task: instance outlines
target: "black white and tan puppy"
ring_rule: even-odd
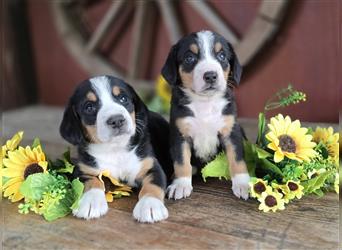
[[[175,177],[172,183],[168,188],[168,198],[180,199],[187,197],[192,193],[192,166],[200,167],[214,158],[216,154],[224,149],[230,166],[230,171],[232,178],[232,190],[235,195],[244,199],[248,199],[248,183],[250,178],[243,157],[243,130],[236,121],[236,105],[231,86],[239,84],[242,70],[237,57],[230,43],[223,37],[211,31],[202,31],[185,36],[171,48],[165,64],[162,69],[162,75],[171,86],[172,90],[170,121],[170,144],[171,156],[174,163],[174,169]]]
[[[172,163],[168,155],[168,139],[169,130],[168,123],[159,115],[148,110],[131,86],[117,78],[109,76],[98,76],[84,81],[77,87],[66,108],[60,128],[60,133],[65,140],[78,147],[78,162],[74,175],[85,183],[85,191],[80,201],[79,207],[72,212],[77,217],[88,219],[100,217],[107,212],[108,206],[105,197],[105,187],[97,177],[102,170],[109,170],[112,177],[120,180],[133,187],[140,188],[139,200],[133,211],[134,218],[141,222],[154,222],[166,219],[168,215],[168,211],[163,202],[166,185],[166,176],[161,166],[171,166],[172,172]]]

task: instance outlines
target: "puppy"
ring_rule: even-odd
[[[130,186],[140,188],[139,200],[133,211],[134,218],[140,222],[154,222],[166,219],[168,215],[168,211],[163,202],[166,185],[166,176],[160,164],[164,166],[170,166],[172,172],[172,163],[168,151],[168,140],[169,130],[168,123],[159,115],[148,110],[131,86],[117,78],[109,76],[98,76],[84,81],[77,87],[66,108],[60,128],[60,132],[63,138],[78,148],[78,161],[74,175],[85,183],[85,191],[80,201],[79,207],[72,212],[77,217],[87,219],[97,218],[107,213],[108,207],[105,197],[105,187],[97,177],[102,170],[109,170],[112,177],[126,183]]]
[[[236,120],[236,105],[231,86],[239,84],[242,70],[237,57],[230,43],[218,34],[210,31],[202,31],[185,36],[171,48],[165,64],[162,69],[162,75],[172,87],[172,92],[170,118],[170,144],[171,156],[174,163],[174,180],[168,188],[168,198],[180,199],[187,197],[192,193],[192,166],[202,166],[214,158],[223,149],[227,155],[232,179],[232,190],[235,195],[244,199],[248,199],[248,183],[250,178],[243,157],[243,132]]]

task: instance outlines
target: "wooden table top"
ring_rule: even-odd
[[[338,195],[334,193],[329,193],[322,198],[311,196],[305,197],[288,205],[284,211],[273,213],[265,213],[258,211],[258,202],[252,198],[247,201],[239,200],[232,194],[230,182],[210,179],[205,183],[199,178],[194,178],[194,191],[190,198],[178,201],[166,200],[166,205],[169,210],[169,218],[165,221],[153,224],[140,224],[133,220],[132,211],[137,199],[136,193],[130,197],[116,200],[110,204],[108,213],[100,219],[87,221],[70,216],[51,222],[46,222],[41,216],[34,214],[24,215],[18,214],[18,203],[13,204],[6,200],[1,201],[1,215],[2,243],[4,249],[148,249],[338,249],[339,221],[339,202]],[[35,107],[27,109],[5,113],[4,118],[4,132],[5,138],[20,127],[27,132],[25,142],[30,140],[38,130],[48,155],[61,155],[66,144],[54,135],[59,123],[55,121],[61,117],[61,109],[41,107]],[[256,130],[255,122],[246,121],[242,122],[248,134]],[[34,125],[39,119],[43,120],[44,124]],[[37,108],[40,114],[40,119],[37,115]]]

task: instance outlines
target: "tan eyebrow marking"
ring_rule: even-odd
[[[120,93],[120,88],[118,86],[114,86],[112,90],[113,94],[116,96],[118,96]]]
[[[198,50],[199,50],[197,45],[193,43],[193,44],[190,45],[190,49],[193,53],[198,54]]]
[[[89,91],[86,96],[89,101],[91,101],[96,102],[97,100],[97,98],[95,94],[93,93],[95,92]]]
[[[222,49],[222,45],[221,42],[216,42],[214,46],[214,49],[216,53],[220,51]]]

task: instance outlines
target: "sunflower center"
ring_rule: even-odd
[[[258,183],[254,184],[254,188],[253,186],[255,192],[259,194],[260,194],[266,190],[266,188],[264,184],[260,182],[256,182]]]
[[[29,175],[37,173],[41,173],[44,172],[43,168],[36,163],[34,163],[29,165],[25,168],[24,175],[24,179],[26,179]]]
[[[104,183],[105,188],[105,192],[113,191],[117,188],[116,187],[111,181],[110,178],[103,176],[102,175],[102,179]]]
[[[297,152],[296,151],[296,144],[295,142],[290,136],[286,135],[283,135],[279,136],[279,145],[282,150],[283,151],[293,153]]]
[[[269,207],[273,207],[277,205],[277,201],[275,197],[271,195],[268,195],[265,199],[265,204]]]
[[[289,181],[288,186],[291,191],[296,191],[298,189],[298,185],[296,183],[290,182]]]

